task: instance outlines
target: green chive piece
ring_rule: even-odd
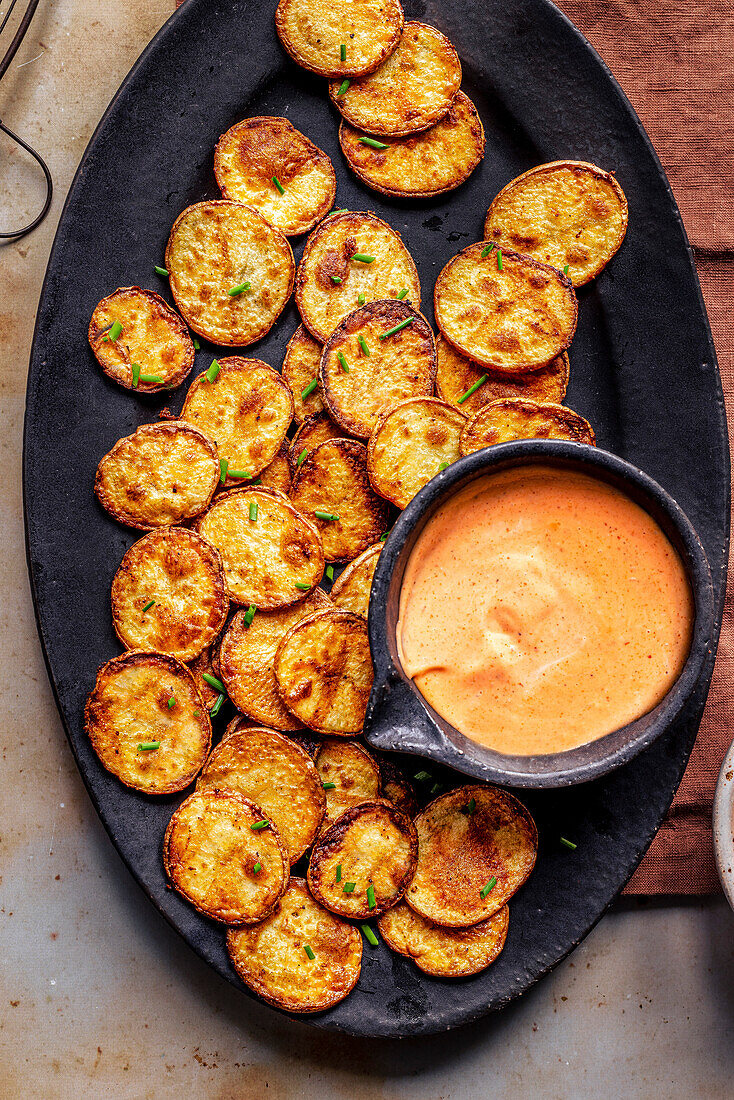
[[[439,782],[435,782],[431,788],[430,793],[431,798],[436,795],[443,789],[443,785]]]
[[[285,193],[285,189],[279,180],[275,175],[271,180],[271,181],[277,189],[281,195]]]
[[[358,341],[361,347],[363,352],[366,357],[370,357],[371,353],[363,335],[360,334],[358,337]]]
[[[261,871],[262,867],[261,862],[260,863],[259,861],[254,864],[253,869],[253,874],[257,874]]]
[[[316,376],[303,390],[301,393],[301,399],[304,400],[317,388],[318,383],[318,379]]]
[[[193,338],[193,343],[195,351],[200,351],[201,349],[200,343],[197,337],[195,335]]]
[[[348,89],[350,85],[350,79],[345,79],[340,86],[337,92],[337,96],[343,95]]]
[[[347,52],[347,48],[345,43],[340,44],[340,60],[344,63],[346,60]]]
[[[569,266],[570,265],[566,264],[563,269],[564,276],[568,274]]]
[[[316,517],[325,521],[336,521],[340,518],[338,514],[330,513],[323,511],[318,510],[314,510],[314,514]]]
[[[171,709],[173,708],[176,702],[175,696],[171,696],[168,701],[168,708]]]
[[[367,896],[368,908],[372,909],[376,907],[376,902],[375,897],[374,888],[371,884],[367,889]]]
[[[210,717],[216,717],[218,714],[225,699],[225,695],[220,693],[217,698],[217,699],[209,711]]]
[[[139,363],[132,363],[132,382],[133,388],[137,388],[140,379],[141,367]]]
[[[361,137],[359,141],[376,149],[386,149],[388,145],[369,137]]]
[[[403,288],[399,291],[397,296],[398,300],[403,300],[408,294],[408,288]]]
[[[115,321],[112,325],[109,332],[109,336],[111,341],[116,341],[123,332],[123,326],[119,321]]]
[[[457,399],[457,404],[462,404],[487,381],[488,375],[486,374],[481,376],[479,380],[475,383],[463,394]]]
[[[488,882],[480,891],[480,895],[482,899],[486,898],[490,891],[493,889],[497,882],[497,879],[494,875]]]
[[[333,283],[337,284],[341,284],[342,282],[342,278],[334,275],[330,275],[330,277]]]
[[[254,823],[249,827],[253,831],[259,831],[269,827],[270,823],[268,819],[263,819],[259,821]]]
[[[146,603],[142,609],[143,614],[145,612],[153,606],[154,606],[156,602],[155,600],[151,600],[147,603]]]
[[[369,944],[373,947],[378,947],[379,942],[372,928],[366,924],[361,924],[361,928],[362,932]]]
[[[215,358],[212,362],[206,372],[205,377],[208,382],[213,383],[216,379],[221,368],[220,364]]]
[[[250,290],[251,286],[250,281],[246,281],[229,289],[228,294],[233,297],[237,296],[246,291]]]
[[[144,383],[155,384],[162,384],[164,379],[160,376],[155,374],[147,374],[139,373],[139,381]]]
[[[167,277],[169,274],[168,270],[164,267],[158,265],[154,265],[154,270],[159,276]]]
[[[139,743],[137,747],[138,751],[142,751],[147,752],[156,750],[160,748],[160,741],[151,741]]]
[[[342,368],[345,373],[349,373],[349,366],[342,351],[337,353],[337,358]]]
[[[358,296],[358,304],[359,306],[363,306],[365,304],[366,298],[365,294],[362,291]]]
[[[297,462],[297,466],[300,466],[303,462],[308,452],[308,448],[304,448],[298,457]]]
[[[220,693],[226,693],[226,689],[222,681],[215,676],[207,672],[202,674],[203,680],[214,689]]]
[[[409,325],[412,324],[413,318],[409,317],[397,325],[380,335],[379,339],[383,340],[391,336],[405,328]]]
[[[243,617],[243,621],[248,629],[251,624],[254,618],[257,609],[255,605],[250,605],[245,613]]]
[[[322,782],[322,786],[324,790],[333,789],[335,789],[336,785],[334,782]]]
[[[309,584],[301,582],[295,582],[295,587],[302,591],[307,591],[312,587]]]
[[[438,472],[442,472],[444,470],[449,466],[449,462],[448,461],[444,461],[440,463],[438,468]]]
[[[350,259],[368,264],[374,262],[375,258],[374,256],[368,254],[358,253],[353,253]]]
[[[577,844],[571,841],[564,837],[560,837],[560,843],[564,846],[571,850],[577,850]]]
[[[331,211],[329,216],[335,215],[343,213],[348,212],[347,208],[336,208]]]
[[[414,779],[419,782],[424,782],[429,781],[433,778],[428,771],[422,770],[414,775]]]
[[[341,881],[342,871],[342,867],[340,863],[336,868],[335,876],[335,880],[337,883]]]
[[[224,484],[226,480],[228,468],[228,460],[224,459],[220,459],[220,483]]]
[[[356,884],[355,882],[345,882],[343,888],[343,892],[350,895],[354,891]]]
[[[482,250],[481,254],[481,258],[485,258],[492,250],[494,246],[491,242]]]
[[[200,710],[197,709],[192,712],[193,716],[198,718],[201,714]]]
[[[333,582],[334,578],[334,570],[333,565],[328,565],[326,569],[326,573],[328,580]]]
[[[476,807],[476,802],[475,798],[471,798],[466,808],[466,810],[469,815],[473,814]]]
[[[254,486],[258,486],[262,484],[261,479],[260,477],[256,477],[258,478],[251,479],[251,484]]]
[[[499,271],[503,271],[502,258],[502,251],[498,247],[497,252],[497,267]]]
[[[228,476],[232,478],[243,480],[250,480],[251,476],[250,472],[245,470],[240,470],[228,469]]]
[[[307,955],[309,959],[313,961],[315,958],[315,954],[310,945],[304,945],[304,950]]]
[[[258,504],[255,502],[251,502],[249,506],[249,517],[251,522],[256,522],[258,514]]]

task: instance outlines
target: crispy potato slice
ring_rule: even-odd
[[[221,553],[231,600],[266,611],[288,606],[304,598],[305,591],[296,587],[297,583],[309,585],[309,590],[318,584],[324,572],[324,553],[319,534],[315,526],[295,509],[286,496],[276,490],[259,487],[232,490],[220,495],[197,523],[197,528]]]
[[[404,774],[400,768],[391,760],[381,757],[379,761],[382,791],[385,798],[394,803],[398,809],[412,819],[418,813],[418,804],[414,785]]]
[[[300,234],[311,228],[332,208],[336,189],[336,177],[330,158],[284,117],[249,117],[231,127],[220,138],[214,153],[214,172],[223,197],[254,207],[274,226],[287,236]],[[276,178],[283,191],[274,182]]]
[[[326,737],[316,751],[315,763],[325,789],[326,799],[326,812],[322,826],[322,834],[349,808],[378,799],[381,792],[380,768],[368,750],[354,741],[346,741],[340,738]]]
[[[310,856],[307,874],[308,885],[314,898],[332,912],[350,919],[365,919],[382,913],[400,900],[412,877],[417,863],[418,840],[413,821],[387,801],[371,801],[346,810],[315,844]]]
[[[497,958],[505,944],[509,922],[509,908],[505,905],[491,918],[469,928],[446,928],[424,918],[414,911],[403,901],[381,915],[378,925],[383,938],[393,950],[411,958],[424,973],[438,977],[465,977],[482,972]]]
[[[233,356],[219,360],[219,370],[212,382],[208,380],[206,371],[197,376],[189,389],[181,414],[182,419],[193,424],[217,445],[219,456],[228,462],[226,486],[241,485],[244,478],[230,475],[229,470],[255,478],[274,460],[284,441],[293,417],[293,402],[290,389],[279,373],[260,360]]]
[[[331,589],[330,597],[337,608],[367,617],[372,582],[378,559],[384,543],[378,542],[367,549],[345,568]]]
[[[367,453],[363,444],[342,438],[327,440],[308,453],[295,472],[290,496],[296,508],[315,523],[321,536],[326,561],[349,561],[358,556],[364,549],[377,540],[387,527],[387,510],[383,502],[375,495],[367,473]],[[333,515],[337,519],[324,519]]]
[[[432,331],[425,318],[408,304],[393,299],[368,304],[348,315],[337,327],[323,349],[320,366],[320,382],[323,399],[332,418],[347,434],[367,439],[383,411],[410,397],[429,396],[433,393],[436,370],[436,350]],[[396,332],[392,331],[400,325],[408,325]]]
[[[206,648],[195,660],[187,664],[193,676],[197,690],[206,708],[210,710],[218,698],[219,692],[203,678],[205,673],[221,680],[220,671],[216,654],[219,648],[217,644]]]
[[[443,401],[457,405],[466,416],[470,417],[486,404],[507,397],[520,397],[543,403],[560,403],[564,398],[568,384],[570,369],[568,354],[564,352],[544,367],[522,374],[510,374],[490,371],[462,355],[440,335],[436,340],[437,356],[436,392]],[[467,397],[467,393],[478,381],[482,384]],[[459,404],[461,397],[466,398]]]
[[[227,924],[251,924],[262,920],[272,912],[287,886],[289,871],[287,851],[274,825],[252,829],[265,819],[262,809],[248,798],[232,789],[207,787],[195,790],[173,813],[165,834],[163,852],[165,871],[173,886],[198,910],[214,920]]]
[[[282,374],[292,390],[294,405],[294,419],[301,425],[309,416],[322,410],[324,406],[317,387],[304,397],[303,393],[318,377],[322,349],[320,344],[315,341],[302,323],[296,330],[288,343],[282,367]]]
[[[289,461],[292,472],[297,471],[307,454],[314,450],[318,445],[329,439],[339,439],[344,438],[343,430],[335,424],[327,412],[323,411],[308,416],[296,431],[289,448]]]
[[[140,530],[147,530],[176,524],[199,515],[208,507],[218,483],[220,470],[216,448],[208,438],[195,427],[182,421],[166,421],[142,425],[131,435],[120,439],[100,461],[95,477],[94,490],[102,507],[121,523]]]
[[[220,663],[221,677],[235,706],[251,719],[279,730],[291,731],[301,728],[301,723],[285,707],[278,694],[273,667],[275,656],[279,643],[292,626],[318,611],[332,606],[331,601],[321,589],[315,588],[306,598],[291,606],[280,610],[257,612],[248,628],[245,611],[238,612],[231,621],[222,639],[220,650]]]
[[[296,302],[304,323],[316,340],[324,344],[341,320],[357,307],[362,294],[365,303],[377,300],[396,298],[403,289],[417,310],[420,306],[420,285],[415,265],[399,234],[371,212],[348,212],[330,215],[316,228],[307,241],[296,277]],[[370,263],[352,259],[356,255],[375,257]]]
[[[330,77],[349,77],[361,75],[375,70],[397,47],[404,25],[404,14],[399,0],[279,0],[275,18],[276,31],[286,51],[299,65],[321,76]]]
[[[272,821],[293,865],[310,846],[316,836],[325,812],[326,802],[321,780],[309,754],[290,739],[272,730],[257,728],[239,729],[212,751],[197,782],[197,788],[231,789],[253,801],[268,820]]]
[[[275,657],[274,668],[278,691],[284,704],[307,727],[321,733],[349,736],[361,732],[367,703],[373,682],[373,669],[370,654],[366,622],[363,617],[331,609],[325,609],[294,625],[280,641]]]
[[[289,460],[289,441],[285,439],[274,458],[260,474],[260,484],[265,487],[275,489],[288,496],[292,483],[291,470]]]
[[[262,338],[274,324],[292,293],[295,270],[293,255],[286,237],[252,207],[227,200],[210,200],[187,207],[174,223],[166,250],[165,259],[172,294],[182,315],[193,330],[218,345],[245,347]],[[241,286],[245,288],[235,295],[229,292]]]
[[[468,785],[439,796],[415,818],[419,842],[418,865],[405,897],[410,907],[427,919],[448,927],[470,927],[488,919],[500,910],[528,878],[534,865],[537,852],[537,832],[534,821],[525,807],[506,791],[487,786]],[[495,884],[482,894],[494,878]]]
[[[329,92],[332,101],[350,125],[376,135],[406,136],[427,129],[446,115],[461,84],[462,72],[459,57],[449,40],[437,29],[421,22],[412,21],[406,23],[398,46],[374,72],[351,82],[345,91],[341,92],[342,84],[338,80],[330,83]]]
[[[119,288],[99,302],[93,313],[88,330],[89,343],[100,365],[107,376],[124,387],[142,392],[156,392],[178,386],[191,370],[194,362],[194,346],[186,327],[176,312],[157,293],[134,286]],[[116,339],[112,339],[111,329],[116,322],[123,327]],[[133,363],[140,369],[133,372]]]
[[[202,767],[210,748],[211,736],[210,720],[189,669],[175,658],[155,652],[134,651],[109,660],[98,672],[95,685],[87,701],[85,711],[85,728],[93,748],[103,766],[127,786],[148,794],[167,794],[182,790],[191,783]],[[158,749],[144,750],[138,746],[159,743]]]
[[[385,137],[382,141],[386,148],[376,148],[364,142],[364,131],[356,129],[344,122],[340,124],[339,139],[343,154],[354,174],[373,190],[390,196],[418,198],[429,197],[450,191],[458,187],[470,176],[484,156],[485,136],[481,121],[473,102],[459,90],[445,116],[429,129],[403,138]]]
[[[416,398],[401,403],[385,413],[378,421],[369,442],[367,463],[370,482],[378,493],[402,509],[430,479],[460,457],[459,440],[466,418],[457,408],[435,398]]]
[[[218,637],[227,618],[229,599],[223,565],[218,550],[195,532],[181,527],[170,527],[151,532],[133,544],[125,554],[113,580],[111,596],[113,625],[118,637],[126,649],[148,649],[169,654],[184,662],[190,662]]]
[[[626,197],[615,176],[587,162],[575,161],[557,161],[535,167],[513,180],[499,193],[490,206],[485,223],[485,238],[533,257],[566,272],[575,287],[583,285],[598,275],[621,246],[627,230],[628,210]]]
[[[461,433],[460,446],[461,454],[465,455],[495,444],[518,439],[559,439],[595,445],[595,435],[588,421],[572,410],[558,404],[540,403],[519,398],[505,398],[483,406],[465,425]]]
[[[462,250],[444,267],[435,284],[434,301],[436,321],[443,335],[459,351],[483,365],[498,371],[523,372],[544,366],[568,348],[576,329],[578,305],[570,280],[555,268],[515,252],[499,251],[486,242],[479,242]]]
[[[228,929],[227,949],[236,972],[244,983],[270,1005],[292,1012],[319,1012],[331,1007],[346,997],[354,987],[360,975],[362,950],[361,935],[357,929],[327,912],[314,901],[303,879],[291,877],[287,890],[272,915],[251,928]]]

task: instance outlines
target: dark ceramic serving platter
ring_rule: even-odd
[[[338,174],[337,206],[374,210],[400,231],[417,264],[430,320],[433,280],[451,255],[480,236],[487,203],[508,180],[534,164],[559,158],[587,159],[616,170],[630,202],[630,227],[625,245],[599,279],[580,291],[580,321],[571,352],[571,381],[566,401],[594,424],[599,444],[638,465],[674,495],[701,535],[712,568],[718,633],[724,596],[729,506],[728,451],[721,386],[701,295],[681,221],[664,174],[634,113],[603,63],[570,23],[546,0],[407,0],[406,15],[437,25],[454,42],[462,59],[465,89],[477,104],[487,132],[486,158],[467,183],[453,194],[425,202],[386,201],[366,189],[348,173],[339,153],[336,116],[322,81],[297,69],[283,54],[273,29],[274,0],[187,0],[142,55],[108,109],[82,160],[59,225],[39,308],[28,386],[24,467],[28,556],[38,621],[49,672],[73,752],[98,812],[122,858],[155,905],[198,953],[229,981],[240,985],[227,960],[222,929],[201,917],[165,885],[159,849],[175,799],[148,800],[124,788],[100,767],[83,732],[82,711],[99,665],[119,651],[110,623],[109,588],[115,569],[136,535],[115,524],[96,504],[91,489],[97,462],[116,440],[157,415],[165,403],[178,412],[186,387],[158,401],[131,395],[105,380],[88,351],[85,331],[95,302],[119,285],[138,284],[168,293],[152,266],[161,262],[170,227],[184,206],[215,193],[211,153],[219,134],[244,115],[285,115],[331,155]],[[629,877],[667,810],[693,744],[710,680],[713,652],[695,695],[671,728],[640,757],[602,780],[569,790],[522,795],[537,819],[541,841],[536,871],[512,904],[508,943],[496,963],[476,978],[452,982],[426,978],[404,957],[366,946],[357,990],[333,1010],[312,1018],[313,1025],[372,1036],[407,1036],[449,1029],[510,1002],[564,957],[589,931]],[[298,317],[292,304],[271,334],[250,352],[278,367]],[[195,369],[204,369],[216,352],[204,344]],[[559,834],[579,845],[573,853],[559,846]]]

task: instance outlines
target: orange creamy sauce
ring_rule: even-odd
[[[397,638],[401,664],[429,704],[458,730],[483,745],[507,754],[530,755],[563,751],[594,740],[642,716],[661,700],[683,669],[690,647],[694,614],[691,591],[679,556],[656,522],[623,493],[589,476],[533,465],[483,477],[453,496],[426,525],[411,553],[402,586]]]

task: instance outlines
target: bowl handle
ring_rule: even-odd
[[[380,683],[376,679],[368,704],[364,726],[364,736],[369,745],[382,750],[414,753],[431,756],[437,750],[444,748],[446,742],[443,734],[435,725],[408,684],[393,667],[384,676]]]

